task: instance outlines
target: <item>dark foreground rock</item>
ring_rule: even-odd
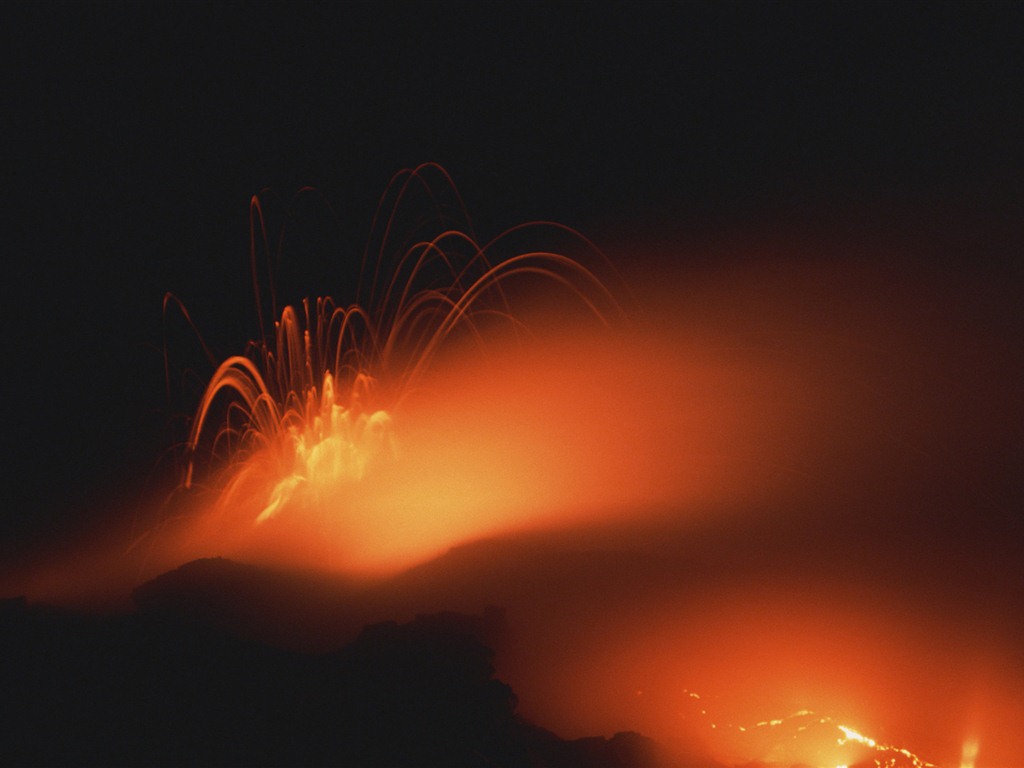
[[[491,649],[479,639],[493,633],[501,615],[493,611],[482,617],[448,614],[422,616],[407,624],[384,623],[366,627],[353,643],[334,653],[304,655],[236,638],[221,629],[145,614],[103,617],[68,614],[11,601],[0,614],[0,698],[5,734],[0,743],[0,765],[183,765],[488,766],[595,766],[621,768],[657,765],[656,744],[635,733],[568,742],[516,716],[516,697],[509,686],[494,677]]]

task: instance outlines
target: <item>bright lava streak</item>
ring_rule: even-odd
[[[855,730],[846,726],[841,725],[837,725],[838,729],[844,733],[844,737],[838,741],[841,746],[848,740],[863,744],[879,752],[896,752],[906,757],[915,768],[934,768],[932,763],[926,762],[913,753],[908,750],[888,745],[880,744],[875,740],[861,734]],[[876,758],[876,763],[881,764]]]
[[[716,733],[709,744],[723,751],[717,760],[730,764],[738,761],[759,761],[767,765],[814,765],[823,768],[841,768],[845,765],[866,765],[869,760],[875,768],[937,768],[934,764],[923,759],[907,749],[882,743],[849,726],[839,723],[832,717],[820,715],[806,708],[786,717],[761,720],[750,726],[723,723],[706,709],[699,708],[699,721]],[[697,694],[686,691],[689,698],[698,699]]]
[[[501,525],[491,518],[513,503],[513,494],[494,496],[507,482],[523,508],[531,493],[543,494],[536,472],[518,465],[529,459],[522,444],[519,459],[494,455],[493,433],[443,435],[448,425],[426,427],[453,397],[437,399],[438,370],[464,368],[466,359],[483,360],[495,350],[536,346],[536,332],[524,294],[538,288],[557,293],[557,312],[571,319],[578,335],[587,325],[611,327],[624,318],[620,303],[601,279],[578,259],[548,250],[509,251],[531,228],[522,225],[482,246],[452,219],[467,218],[450,179],[440,167],[428,165],[396,175],[382,199],[371,244],[364,255],[359,290],[370,296],[367,304],[338,305],[328,296],[278,310],[271,285],[274,326],[218,366],[199,401],[186,445],[183,492],[206,497],[183,551],[216,547],[217,553],[352,573],[390,572]],[[260,199],[252,198],[251,257],[256,302],[262,319],[258,250],[269,247]],[[476,391],[497,391],[505,372],[484,362],[455,385],[468,404]],[[445,193],[454,201],[432,231],[417,223],[414,238],[401,230],[420,215],[412,198],[421,191],[435,207]],[[559,225],[538,223],[532,227],[556,233],[612,274],[603,256],[583,237]],[[462,486],[438,479],[455,467],[463,473]],[[436,460],[453,447],[461,452],[443,469]],[[527,419],[505,432],[529,430]],[[446,518],[432,516],[439,505]]]

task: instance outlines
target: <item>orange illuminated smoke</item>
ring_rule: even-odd
[[[443,171],[430,166],[397,176],[380,208],[353,302],[313,298],[278,309],[270,282],[255,279],[261,333],[236,355],[217,361],[182,441],[181,488],[128,557],[102,546],[45,570],[21,593],[70,599],[104,579],[112,592],[204,555],[357,574],[387,574],[421,563],[423,567],[360,591],[351,612],[360,622],[493,604],[506,607],[516,633],[514,652],[498,656],[499,674],[518,694],[523,716],[569,738],[636,730],[679,752],[681,764],[850,766],[995,768],[1019,764],[1021,721],[1019,574],[1005,512],[1019,507],[1013,464],[1021,377],[1015,293],[963,275],[875,244],[852,253],[800,237],[778,243],[744,238],[711,251],[666,239],[665,250],[630,237],[618,246],[641,309],[621,323],[624,292],[599,254],[583,239],[554,224],[520,227],[480,246]],[[260,279],[264,208],[253,200],[253,272]]]
[[[606,323],[620,312],[616,300],[590,269],[568,255],[538,250],[506,254],[508,241],[523,234],[524,227],[512,230],[484,247],[476,243],[467,226],[450,226],[452,213],[437,202],[444,193],[456,201],[455,215],[465,218],[449,178],[439,167],[430,165],[396,175],[382,201],[376,221],[382,224],[377,250],[364,256],[361,286],[369,301],[340,307],[329,297],[303,300],[299,307],[272,308],[276,320],[262,338],[220,364],[202,395],[188,438],[184,488],[213,492],[190,539],[222,552],[241,549],[250,554],[358,571],[388,569],[407,556],[431,552],[469,532],[459,513],[466,505],[484,507],[493,499],[467,493],[455,504],[424,457],[445,452],[443,424],[429,438],[441,448],[409,440],[423,422],[416,410],[444,408],[429,394],[440,385],[429,377],[439,356],[466,356],[466,348],[531,343],[526,315],[512,308],[519,293],[538,283],[556,287],[592,316]],[[426,234],[401,232],[416,193],[424,193],[438,209],[439,227]],[[252,198],[253,278],[260,307],[256,231],[265,232],[259,198]],[[501,375],[494,367],[465,381],[466,391],[488,386],[478,378]],[[502,483],[492,464],[479,479],[492,488]],[[586,241],[576,236],[576,246],[588,248]],[[435,509],[438,497],[444,502],[444,512]]]

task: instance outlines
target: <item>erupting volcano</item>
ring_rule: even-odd
[[[566,765],[596,765],[617,748],[647,754],[640,736],[591,744],[591,734],[635,731],[659,743],[664,764],[906,768],[997,766],[1019,748],[1011,729],[1024,716],[1014,642],[1019,632],[1003,511],[1014,497],[998,467],[1007,450],[1008,393],[1020,372],[989,324],[1001,322],[1006,290],[982,279],[966,299],[949,275],[905,256],[856,252],[831,261],[806,255],[807,243],[750,239],[721,245],[715,257],[680,258],[710,245],[618,243],[618,253],[644,252],[643,266],[619,272],[587,238],[550,222],[518,226],[480,245],[453,184],[441,167],[427,165],[396,175],[382,198],[348,298],[293,296],[279,307],[282,248],[261,196],[252,198],[249,258],[259,332],[247,345],[218,360],[180,297],[166,296],[164,372],[171,397],[194,381],[199,364],[181,362],[190,346],[210,365],[174,451],[177,487],[128,537],[106,537],[79,555],[53,558],[19,583],[30,599],[93,606],[99,593],[122,608],[133,586],[138,610],[301,653],[333,651],[376,622],[501,605],[512,629],[497,640],[496,673],[518,694],[522,716],[578,741]],[[528,729],[515,738],[556,743]],[[965,333],[975,346],[949,345]],[[943,588],[955,570],[959,591]]]
[[[3,259],[5,457],[0,507],[0,764],[404,768],[1017,768],[1024,766],[1024,141],[1024,3],[595,3],[579,11],[554,3],[39,3],[5,4]]]

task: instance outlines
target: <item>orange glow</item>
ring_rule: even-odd
[[[257,451],[235,466],[210,512],[198,517],[181,545],[180,558],[217,554],[360,573],[392,572],[432,557],[463,541],[539,528],[556,529],[603,520],[656,518],[684,506],[695,520],[715,509],[719,514],[752,498],[775,497],[801,477],[801,455],[812,450],[814,437],[829,426],[828,398],[809,389],[794,362],[767,359],[756,350],[734,350],[717,338],[660,338],[641,320],[630,330],[614,334],[574,325],[568,333],[555,329],[524,344],[509,339],[491,344],[485,357],[463,350],[447,356],[444,366],[421,374],[417,390],[398,405],[355,417],[340,405],[313,404],[312,415],[277,433],[284,447]],[[819,422],[810,425],[801,415],[814,412]]]
[[[618,300],[582,261],[544,249],[507,253],[531,228],[517,227],[482,248],[463,229],[443,228],[409,244],[397,230],[415,189],[452,184],[439,168],[429,166],[396,176],[377,216],[383,230],[363,267],[372,304],[339,307],[327,297],[283,309],[270,332],[218,366],[198,406],[187,443],[184,515],[150,545],[164,562],[211,555],[369,575],[397,572],[467,540],[540,528],[553,529],[634,515],[660,516],[682,504],[693,513],[775,495],[803,474],[801,455],[813,449],[813,439],[834,421],[804,359],[779,357],[776,350],[738,349],[716,329],[681,334],[656,300],[627,324]],[[569,246],[617,281],[593,245],[560,227],[535,225],[570,241]],[[259,203],[253,200],[254,233],[264,230]],[[259,296],[255,242],[252,271]]]
[[[384,212],[386,235],[371,249],[374,276],[364,304],[342,309],[326,298],[277,312],[273,331],[216,369],[188,438],[187,487],[169,506],[175,512],[141,537],[131,556],[151,558],[125,578],[140,579],[202,555],[371,576],[400,575],[394,593],[367,591],[378,619],[495,604],[506,608],[516,643],[496,660],[526,716],[568,738],[634,729],[691,755],[734,765],[755,760],[829,768],[859,764],[999,768],[1019,763],[1024,705],[1020,650],[1019,580],[1002,569],[1014,540],[982,529],[1016,511],[1009,446],[1016,446],[1021,374],[1012,336],[989,331],[988,297],[1002,295],[982,282],[963,290],[958,275],[883,251],[825,258],[800,237],[784,246],[748,242],[709,257],[679,244],[667,255],[634,241],[619,250],[663,268],[627,274],[639,307],[625,323],[596,257],[586,265],[544,250],[504,251],[502,238],[486,248],[452,228],[399,252],[397,271],[375,271],[401,217]],[[44,593],[84,589],[81,573],[100,574],[94,562],[47,572]]]
[[[985,637],[951,633],[941,620],[884,598],[872,604],[828,584],[803,585],[766,579],[765,587],[752,589],[743,576],[728,577],[732,584],[708,588],[722,579],[712,571],[676,577],[675,586],[667,590],[668,577],[651,575],[629,583],[620,594],[602,582],[594,586],[607,592],[590,603],[592,619],[579,623],[587,608],[576,605],[568,620],[553,620],[550,613],[537,608],[538,634],[547,636],[529,660],[542,672],[513,664],[505,671],[522,697],[526,713],[571,736],[633,728],[683,750],[701,744],[707,756],[732,766],[759,759],[769,764],[827,766],[864,763],[918,768],[950,765],[961,749],[955,741],[973,718],[972,693],[979,679],[972,657],[1001,672],[1002,682],[987,689],[990,705],[983,719],[990,748],[987,765],[1011,765],[1021,741],[1014,725],[1024,713],[1019,693],[1022,678]],[[521,619],[534,611],[522,604],[512,613]],[[978,741],[964,746],[965,764]]]
[[[960,768],[974,768],[979,750],[979,744],[977,738],[971,737],[964,740],[962,751]]]
[[[438,554],[463,541],[538,527],[553,528],[620,517],[624,508],[637,506],[656,516],[668,505],[684,500],[695,509],[768,491],[786,481],[774,466],[757,461],[753,444],[746,453],[737,449],[747,440],[769,439],[777,429],[798,440],[801,429],[783,425],[784,413],[757,413],[750,389],[759,385],[767,398],[793,384],[790,374],[736,359],[724,365],[696,350],[672,352],[649,343],[636,349],[636,338],[601,338],[597,333],[568,340],[533,341],[526,349],[495,344],[488,359],[449,359],[444,369],[423,376],[420,391],[396,410],[361,414],[353,426],[348,412],[335,404],[332,417],[320,411],[310,426],[285,432],[287,462],[260,451],[239,464],[210,512],[199,520],[184,546],[210,554],[243,554],[272,562],[319,566],[364,573],[393,571]],[[658,453],[671,456],[673,461],[651,461]],[[732,480],[737,472],[747,475],[744,485]]]

